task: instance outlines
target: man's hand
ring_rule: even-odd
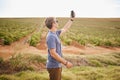
[[[73,67],[73,64],[71,62],[67,62],[66,67],[69,68]]]
[[[61,30],[61,34],[65,33],[70,27],[72,24],[74,20],[75,16],[75,12],[72,10],[70,14],[70,19],[69,20]]]

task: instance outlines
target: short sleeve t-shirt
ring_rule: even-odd
[[[61,31],[62,30],[57,30],[59,31],[53,32],[49,31],[46,38],[46,41],[48,49],[48,57],[46,67],[49,68],[57,68],[61,67],[61,63],[56,60],[52,57],[50,53],[50,49],[54,48],[55,49],[56,49],[57,54],[62,57],[61,47],[61,43],[59,38]]]

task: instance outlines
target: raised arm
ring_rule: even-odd
[[[75,17],[75,15],[74,11],[71,11],[71,18],[70,19],[61,30],[61,35],[67,31],[69,29],[73,22]]]

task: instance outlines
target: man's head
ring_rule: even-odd
[[[56,19],[57,18],[52,17],[48,17],[47,19],[46,17],[45,24],[46,25],[48,29],[52,29],[57,30],[58,22]]]

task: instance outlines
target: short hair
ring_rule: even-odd
[[[54,17],[48,17],[47,19],[46,17],[45,24],[47,27],[47,28],[51,29],[52,28],[52,24],[54,21]]]

